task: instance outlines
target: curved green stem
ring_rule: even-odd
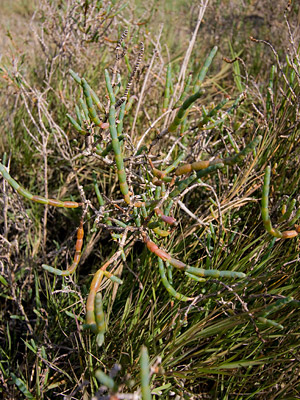
[[[262,195],[262,202],[261,200],[262,211],[261,209],[263,223],[264,223],[265,230],[273,236],[278,238],[282,238],[282,233],[278,230],[272,227],[272,224],[270,219],[268,207],[269,195],[270,179],[271,171],[271,167],[269,166],[268,165],[265,171],[264,181]]]
[[[115,155],[115,159],[117,167],[117,171],[120,187],[121,192],[124,196],[125,202],[130,205],[130,198],[128,185],[127,185],[125,169],[119,141],[116,126],[115,98],[111,84],[110,78],[107,70],[105,70],[105,75],[106,85],[109,95],[111,103],[109,113],[109,127],[112,140],[111,144]]]
[[[164,267],[162,259],[158,257],[158,264],[160,276],[161,276],[161,280],[164,286],[170,295],[178,300],[183,301],[190,301],[194,299],[189,297],[188,297],[176,291],[169,282],[166,276]]]
[[[71,201],[62,201],[55,199],[51,199],[45,198],[41,196],[31,194],[31,193],[19,185],[9,174],[6,169],[4,165],[0,163],[0,172],[6,181],[22,196],[32,201],[46,205],[49,205],[57,207],[72,208],[76,208],[82,205],[83,204]]]

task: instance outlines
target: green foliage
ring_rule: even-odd
[[[287,46],[276,43],[277,31],[273,31],[274,45],[255,38],[266,38],[264,26],[253,28],[250,2],[210,2],[200,29],[202,40],[191,41],[198,13],[182,1],[145,4],[91,0],[82,2],[72,1],[41,2],[37,15],[35,36],[41,47],[33,58],[20,54],[14,35],[10,35],[13,58],[5,54],[1,63],[1,157],[0,273],[1,318],[0,361],[0,392],[6,398],[49,398],[62,395],[74,398],[85,398],[126,395],[141,398],[191,398],[199,396],[224,399],[257,398],[296,398],[299,394],[297,366],[299,305],[298,234],[300,176],[299,160],[300,130],[297,97],[299,93],[299,56],[292,33],[298,5],[285,12],[279,38]],[[158,37],[158,20],[168,14],[162,36]],[[215,44],[233,60],[223,64]],[[244,44],[250,34],[255,40]],[[231,29],[220,33],[228,23]],[[264,3],[264,13],[271,2]]]

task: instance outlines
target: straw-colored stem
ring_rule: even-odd
[[[276,68],[274,64],[271,68],[270,75],[269,83],[267,93],[266,105],[267,115],[270,116],[272,106],[273,98],[273,84]]]

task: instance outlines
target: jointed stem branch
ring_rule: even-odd
[[[300,226],[295,227],[295,230],[281,232],[277,229],[273,228],[269,214],[268,206],[269,196],[270,181],[271,171],[271,167],[267,165],[265,172],[261,203],[262,209],[261,214],[262,212],[262,218],[266,231],[276,238],[291,238],[295,237],[300,234]]]
[[[109,75],[107,70],[105,70],[105,76],[106,84],[110,99],[111,105],[110,103],[109,118],[109,127],[112,140],[111,144],[115,155],[115,159],[117,167],[117,172],[120,185],[120,189],[123,195],[124,195],[124,199],[127,204],[130,204],[130,198],[128,185],[127,185],[125,169],[124,165],[123,158],[117,132],[116,125],[115,98],[111,84]]]
[[[49,205],[57,207],[72,208],[76,208],[82,205],[83,204],[71,201],[62,201],[55,199],[49,199],[36,195],[34,195],[29,192],[18,184],[9,174],[6,169],[5,166],[0,163],[0,172],[2,175],[13,188],[21,195],[26,198],[35,202],[40,203],[45,205]]]
[[[81,251],[83,243],[84,232],[83,227],[83,222],[81,219],[80,225],[77,231],[77,239],[75,249],[75,254],[73,262],[67,269],[68,270],[61,270],[57,269],[45,264],[42,265],[43,268],[49,272],[59,276],[68,276],[72,274],[76,269],[79,263],[81,255]]]

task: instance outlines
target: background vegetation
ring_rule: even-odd
[[[291,298],[300,301],[299,238],[275,240],[263,227],[260,204],[264,172],[267,165],[272,166],[269,210],[273,224],[283,230],[292,229],[300,206],[299,56],[300,10],[298,1],[209,0],[201,2],[174,0],[160,2],[76,0],[3,1],[1,5],[0,81],[1,159],[15,179],[33,193],[56,198],[79,199],[79,185],[94,208],[86,216],[84,246],[78,271],[70,278],[56,277],[42,269],[43,262],[64,269],[71,260],[81,213],[77,210],[45,207],[20,197],[5,181],[1,180],[0,251],[0,392],[4,399],[54,399],[126,398],[125,393],[139,393],[140,379],[139,355],[142,345],[147,346],[152,367],[151,387],[154,398],[197,399],[300,399],[300,312],[296,302],[287,302]],[[134,159],[129,157],[147,130],[142,143],[157,168],[170,152],[167,165],[176,159],[180,149],[185,148],[188,162],[233,155],[260,134],[263,138],[261,144],[239,165],[229,166],[204,180],[209,187],[197,186],[173,205],[172,214],[179,223],[167,239],[157,240],[160,246],[190,265],[213,269],[242,271],[248,276],[242,281],[211,279],[200,283],[174,272],[173,284],[180,293],[195,298],[192,302],[181,302],[171,297],[162,284],[157,261],[140,240],[136,241],[124,261],[117,264],[124,285],[109,286],[102,291],[108,326],[103,347],[99,347],[93,334],[81,329],[86,313],[85,304],[93,274],[120,247],[105,224],[96,225],[99,208],[91,174],[95,171],[101,192],[114,211],[117,197],[122,200],[111,156],[83,155],[86,144],[65,115],[74,115],[74,108],[82,92],[68,72],[70,68],[86,78],[103,103],[107,104],[104,70],[113,71],[116,44],[125,28],[128,28],[127,58],[119,64],[120,93],[124,92],[128,79],[128,65],[134,66],[140,41],[144,41],[145,53],[130,92],[131,109],[124,116],[125,164],[141,162],[140,176],[151,176],[151,169],[146,158]],[[182,147],[178,131],[166,136],[155,146],[153,140],[174,118],[180,89],[187,87],[192,93],[198,74],[213,46],[219,47],[203,84],[204,94],[193,106],[186,121],[182,125]],[[110,396],[94,377],[97,368],[117,376],[118,393]],[[168,65],[172,67],[172,83],[166,109],[164,105]],[[229,102],[207,122],[204,115],[225,100]],[[205,13],[192,49],[191,45],[202,4]],[[270,318],[276,324],[268,325],[258,319],[274,304]],[[294,206],[288,220],[280,219],[285,204]],[[169,107],[169,111],[150,130],[149,128]],[[186,68],[184,79],[180,78],[183,64]],[[141,185],[137,175],[133,188]],[[188,88],[188,76],[194,77]]]

